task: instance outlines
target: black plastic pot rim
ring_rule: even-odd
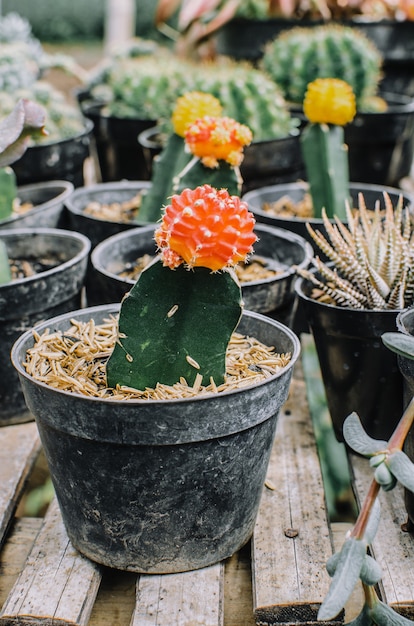
[[[57,203],[63,203],[68,199],[74,190],[74,186],[71,182],[57,180],[55,181],[48,181],[19,186],[17,192],[18,197],[23,192],[29,194],[40,189],[47,189],[51,190],[55,189],[57,195],[53,197],[49,200],[38,205],[34,205],[30,210],[30,215],[32,216],[46,210],[53,205]],[[5,225],[11,224],[16,222],[16,228],[18,228],[18,223],[26,214],[21,215],[14,215],[0,221],[0,229]]]
[[[251,286],[276,283],[296,273],[296,267],[301,268],[307,268],[314,254],[312,247],[304,238],[297,234],[284,229],[265,224],[256,223],[255,228],[260,238],[260,232],[265,232],[270,234],[277,238],[287,240],[302,247],[304,252],[304,258],[302,262],[283,271],[274,276],[244,283],[241,285]],[[145,226],[124,231],[111,236],[96,246],[91,255],[91,262],[95,269],[107,277],[118,280],[125,284],[134,285],[136,281],[128,278],[123,278],[103,267],[98,259],[105,249],[111,248],[113,244],[136,235],[146,233],[153,232],[158,225],[156,224],[150,224]]]
[[[60,273],[70,267],[78,263],[90,252],[91,246],[90,240],[85,236],[78,232],[55,228],[18,228],[14,229],[8,229],[0,230],[0,239],[5,241],[7,239],[14,239],[21,237],[29,241],[31,236],[44,236],[55,237],[57,241],[58,239],[75,240],[79,242],[83,245],[78,253],[66,261],[50,269],[44,271],[39,274],[14,280],[11,282],[0,285],[0,289],[13,288],[21,284],[29,284],[39,280],[39,276],[46,278],[55,274]]]
[[[303,181],[299,182],[271,185],[252,190],[242,196],[242,200],[248,203],[249,209],[255,214],[271,219],[272,215],[265,212],[262,208],[250,206],[252,199],[260,198],[261,196],[273,191],[278,192],[278,197],[282,197],[280,193],[282,190],[284,195],[294,191],[302,190],[304,194],[309,191],[309,186],[307,182]],[[379,194],[387,193],[405,197],[409,203],[409,206],[414,205],[414,197],[410,194],[401,189],[383,185],[378,185],[369,183],[355,182],[350,182],[350,190],[361,191],[363,194],[364,190],[377,192]],[[279,219],[288,222],[293,220],[304,224],[308,223],[314,226],[323,226],[323,219],[313,217],[305,218],[293,216],[289,217],[277,216],[272,216]],[[335,222],[335,219],[330,219],[331,224]]]
[[[110,398],[100,398],[87,396],[73,392],[69,392],[51,387],[41,381],[35,379],[27,373],[19,359],[19,355],[24,344],[31,339],[34,345],[33,330],[40,333],[49,328],[53,328],[54,324],[58,323],[62,320],[76,319],[77,316],[89,312],[92,318],[95,312],[107,311],[108,315],[118,315],[120,304],[100,305],[67,313],[37,324],[31,329],[22,334],[13,345],[11,352],[11,362],[21,376],[41,387],[50,391],[69,398],[78,398],[88,402],[101,403],[115,407],[124,402],[131,406],[147,405],[150,403],[155,406],[172,404],[176,405],[202,402],[205,399],[217,397],[217,394],[209,393],[189,398],[150,400],[134,399],[121,401]],[[283,376],[286,372],[298,358],[301,350],[299,339],[293,331],[283,324],[264,315],[251,311],[243,311],[243,316],[253,317],[283,330],[289,337],[294,348],[291,354],[291,360],[287,366],[261,382],[228,391],[220,392],[219,396],[239,395],[247,392],[252,389],[266,385]]]
[[[93,122],[87,118],[83,119],[84,129],[78,133],[70,137],[59,139],[52,141],[44,142],[37,144],[32,144],[27,148],[31,151],[39,151],[45,148],[54,147],[52,146],[59,145],[59,146],[70,143],[77,139],[79,139],[90,134],[93,130],[94,126]]]
[[[398,331],[405,334],[410,335],[412,334],[407,328],[405,325],[405,321],[407,317],[408,317],[412,318],[414,314],[414,306],[412,306],[405,309],[401,310],[397,316],[396,322],[397,328]]]
[[[141,180],[137,181],[121,180],[123,181],[101,183],[80,187],[74,190],[66,202],[65,205],[68,210],[75,214],[81,215],[99,221],[108,221],[106,220],[100,220],[84,213],[84,206],[80,207],[76,206],[76,200],[86,195],[90,196],[104,192],[124,190],[138,191],[150,188],[152,184],[151,181],[147,181]],[[118,222],[110,222],[114,224]]]

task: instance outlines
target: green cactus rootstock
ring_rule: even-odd
[[[14,201],[17,196],[17,186],[15,172],[9,167],[0,168],[0,220],[4,220],[12,215]]]
[[[12,278],[7,250],[4,241],[0,240],[0,285],[10,282]]]
[[[158,258],[142,272],[139,279],[121,304],[119,320],[119,339],[107,364],[107,383],[111,388],[120,385],[137,389],[154,388],[157,383],[172,385],[184,377],[189,385],[193,384],[198,373],[203,377],[203,384],[209,384],[211,376],[217,385],[223,383],[225,372],[225,360],[227,345],[242,313],[241,288],[230,271],[214,272],[204,267],[197,267],[189,270],[182,264],[174,270],[164,266]]]
[[[175,133],[171,133],[168,138],[165,146],[158,158],[154,161],[151,188],[144,194],[141,204],[138,217],[139,223],[155,223],[160,219],[162,212],[162,207],[166,205],[174,192],[173,187],[173,180],[193,158],[191,154],[185,151],[185,145],[184,138]]]
[[[348,149],[344,141],[344,131],[342,126],[323,124],[309,124],[301,135],[301,146],[311,193],[314,213],[314,217],[322,218],[322,209],[325,208],[327,216],[332,218],[335,214],[341,220],[346,219],[346,202],[350,200],[349,182]]]

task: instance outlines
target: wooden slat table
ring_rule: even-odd
[[[87,626],[246,626],[274,624],[320,624],[316,619],[318,608],[330,585],[324,564],[331,553],[334,535],[340,543],[348,526],[328,525],[321,472],[307,403],[305,384],[298,364],[288,400],[280,413],[275,442],[255,531],[251,542],[226,561],[199,571],[165,575],[140,575],[108,569],[94,564],[73,549],[67,537],[56,502],[52,502],[44,518],[29,518],[16,516],[17,505],[41,447],[34,423],[0,428],[0,514],[3,542],[0,554],[0,625]],[[372,548],[386,571],[382,590],[389,602],[410,616],[413,605],[413,539],[399,529],[404,517],[401,491],[384,494],[391,507],[385,506],[378,541]],[[370,475],[366,460],[352,459],[357,493],[365,493]],[[341,616],[324,624],[342,624],[345,616]]]

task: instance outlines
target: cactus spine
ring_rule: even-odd
[[[308,84],[318,78],[337,78],[346,81],[353,89],[356,99],[358,109],[364,109],[368,100],[376,95],[381,75],[382,56],[375,45],[361,32],[353,28],[336,24],[326,24],[311,28],[297,27],[284,32],[266,46],[261,66],[281,88],[287,100],[300,105],[303,101]]]
[[[242,313],[241,288],[230,268],[250,254],[256,238],[254,231],[254,218],[239,197],[229,195],[225,189],[218,190],[205,185],[194,189],[186,189],[179,195],[174,195],[166,209],[160,227],[154,234],[162,255],[143,271],[132,289],[122,302],[118,328],[118,340],[107,364],[107,384],[112,387],[119,385],[138,389],[153,388],[159,383],[172,385],[184,377],[188,385],[193,385],[197,377],[201,383],[209,383],[212,377],[217,385],[223,382],[225,374],[225,356],[228,343]]]

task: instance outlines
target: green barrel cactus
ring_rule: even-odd
[[[336,78],[344,80],[351,86],[355,96],[358,110],[366,110],[371,100],[376,96],[381,75],[382,56],[374,44],[358,29],[336,24],[327,24],[310,28],[296,27],[282,33],[266,46],[261,66],[281,88],[286,99],[293,103],[302,104],[309,83],[319,78]]]

